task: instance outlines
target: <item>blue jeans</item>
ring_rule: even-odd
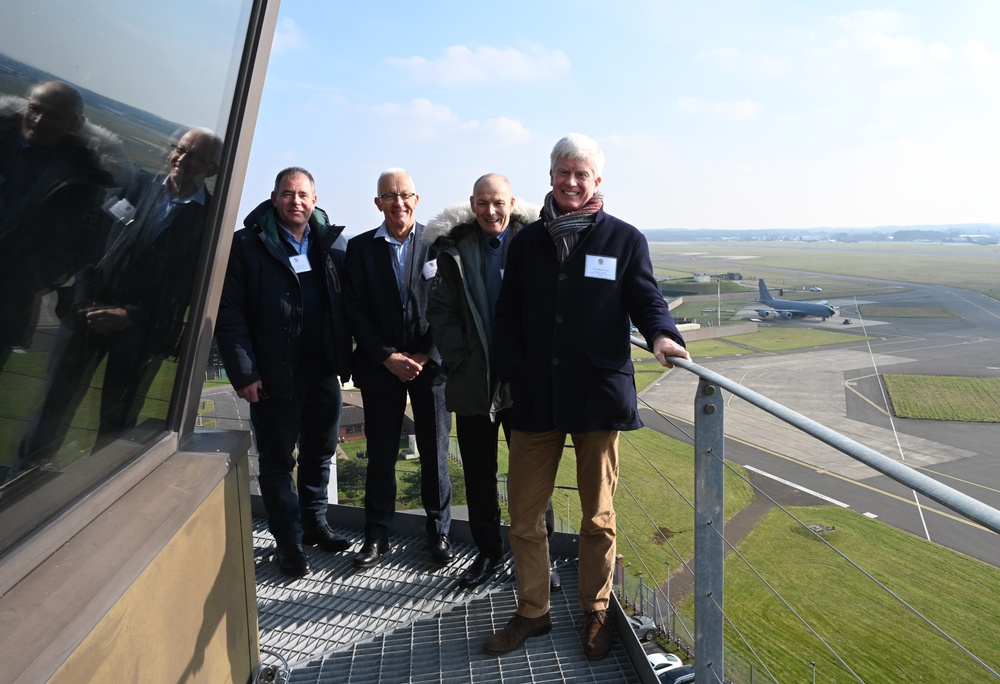
[[[332,459],[336,452],[342,403],[340,382],[335,374],[296,373],[293,377],[293,393],[290,399],[270,398],[251,404],[251,420],[259,454],[259,483],[271,533],[278,545],[300,544],[303,527],[312,528],[327,524],[328,486]],[[291,474],[297,463],[297,489]],[[297,444],[299,450],[297,462],[292,453]]]

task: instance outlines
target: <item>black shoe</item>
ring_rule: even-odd
[[[454,556],[454,552],[448,534],[442,534],[428,539],[428,545],[435,561],[442,564],[450,563]]]
[[[299,543],[292,545],[279,545],[276,550],[275,557],[281,573],[287,576],[300,577],[307,575],[310,571],[309,565],[303,549]]]
[[[557,592],[561,590],[561,579],[556,569],[552,568],[550,571],[550,593]]]
[[[384,539],[366,539],[360,552],[355,555],[353,561],[354,566],[360,568],[366,568],[374,566],[379,562],[381,556],[387,553],[390,549],[388,540]]]
[[[310,529],[304,529],[302,535],[302,544],[308,546],[317,546],[321,549],[328,552],[335,553],[341,552],[347,550],[351,545],[350,541],[343,537],[334,533],[329,525],[322,525],[318,527]]]
[[[462,588],[472,588],[480,585],[492,576],[500,563],[500,558],[487,554],[479,554],[470,566],[460,576],[458,580],[458,586]]]

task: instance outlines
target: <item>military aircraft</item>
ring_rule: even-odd
[[[825,301],[814,303],[773,299],[763,279],[759,279],[759,302],[772,308],[770,309],[756,309],[758,315],[762,318],[779,318],[783,319],[802,318],[807,316],[820,317],[823,321],[835,315],[835,309]]]

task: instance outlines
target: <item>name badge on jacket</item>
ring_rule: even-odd
[[[311,268],[308,258],[308,256],[304,254],[292,255],[288,258],[295,272],[296,273],[310,272]]]
[[[437,273],[437,260],[436,259],[425,262],[422,269],[422,274],[425,280],[429,280],[435,277]]]
[[[613,257],[587,254],[585,264],[585,277],[595,278],[615,281],[617,259]]]

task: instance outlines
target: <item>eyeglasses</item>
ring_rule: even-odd
[[[172,154],[176,154],[178,158],[183,156],[198,164],[205,165],[210,164],[210,161],[202,156],[195,154],[188,148],[181,145],[174,145],[170,148]]]
[[[379,195],[379,199],[383,202],[388,203],[393,203],[396,199],[400,199],[405,203],[416,196],[416,194],[411,192],[405,192],[403,193],[384,193]]]

